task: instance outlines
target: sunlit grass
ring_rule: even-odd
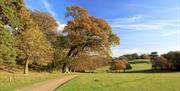
[[[99,74],[93,73],[89,74],[85,74],[69,82],[58,89],[56,90],[59,91],[179,91],[180,89],[180,73],[152,73],[154,74],[146,73],[101,73]]]
[[[66,74],[61,74],[60,72],[56,73],[58,72],[53,73],[41,72],[42,73],[34,72],[30,72],[29,75],[23,75],[25,74],[18,72],[20,73],[14,73],[14,74],[6,72],[0,71],[0,91],[11,91],[24,87],[29,86],[35,83],[51,79],[61,77],[65,75]],[[10,77],[12,77],[12,81],[10,83],[9,78]]]
[[[84,74],[73,80],[64,85],[58,89],[56,90],[59,91],[180,91],[180,72],[164,73],[143,73],[143,72],[144,71],[149,70],[151,70],[151,64],[147,63],[141,63],[139,64],[130,64],[132,65],[132,69],[131,70],[127,70],[127,72],[130,72],[130,73],[106,73],[106,69],[107,70],[110,68],[108,66],[100,68],[99,68],[94,72],[98,72],[96,73]],[[135,72],[137,71],[142,71],[139,73],[131,73],[131,72]]]

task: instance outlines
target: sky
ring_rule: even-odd
[[[149,53],[155,51],[156,51],[160,54],[166,53],[170,51],[180,51],[180,0],[25,0],[25,4],[29,9],[41,11],[50,13],[56,20],[59,26],[57,29],[62,30],[65,25],[66,25],[67,21],[64,17],[64,13],[66,12],[66,6],[77,5],[87,9],[90,15],[93,16],[100,18],[103,18],[111,25],[113,32],[117,34],[120,38],[120,45],[111,47],[113,57],[117,57],[124,54],[139,53],[137,54]]]

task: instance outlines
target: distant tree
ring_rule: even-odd
[[[121,60],[116,60],[111,62],[110,65],[110,69],[111,71],[120,72],[120,70],[124,70],[125,73],[126,69],[131,69],[131,65],[125,60],[119,59]]]
[[[164,70],[171,69],[173,65],[172,66],[172,62],[171,64],[167,59],[162,56],[158,57],[155,57],[152,62],[152,67],[153,69]]]
[[[152,59],[156,57],[158,57],[158,53],[156,52],[151,52],[150,56],[151,58]]]
[[[139,58],[144,59],[150,59],[150,56],[146,54],[143,54],[139,56],[141,57]]]
[[[127,54],[122,56],[128,60],[132,60],[139,59],[139,57],[137,53],[132,53],[134,54]]]
[[[180,52],[179,51],[175,51],[173,52],[169,52],[166,54],[162,55],[162,56],[172,63],[174,67],[174,69],[179,70],[180,70]]]
[[[88,52],[92,51],[101,54],[101,53],[109,55],[111,45],[114,45],[119,44],[119,38],[113,33],[111,28],[109,24],[103,19],[97,18],[89,15],[86,9],[82,8],[78,6],[69,6],[71,7],[67,7],[66,18],[71,17],[66,26],[65,27],[63,32],[67,35],[63,37],[65,37],[66,44],[61,44],[58,46],[62,45],[66,45],[68,46],[64,46],[66,50],[67,54],[64,58],[68,60],[74,58],[78,53],[83,52]],[[67,68],[67,64],[65,62],[63,68]],[[68,62],[67,60],[66,62]]]

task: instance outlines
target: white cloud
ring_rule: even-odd
[[[139,4],[129,3],[131,4],[127,4],[127,7],[131,9],[139,9],[139,8],[143,9],[141,8],[146,9],[156,9],[160,7],[155,6],[150,5],[152,6],[149,5],[145,5]]]
[[[139,14],[137,15],[132,16],[128,17],[120,18],[113,19],[109,19],[109,22],[113,24],[119,24],[130,23],[135,22],[140,19],[142,19],[146,16]]]
[[[56,14],[52,9],[52,7],[50,3],[45,0],[42,0],[43,4],[49,13],[53,15],[51,16],[54,16],[55,18]]]
[[[122,21],[120,21],[110,22],[110,23],[113,29],[114,28],[119,28],[133,30],[162,30],[164,29],[165,30],[174,28],[172,29],[178,29],[180,26],[178,22],[169,22],[168,20],[166,21],[164,20],[163,22],[159,21],[154,21],[142,22],[138,23],[140,22],[133,22],[126,23],[126,20],[125,23],[122,23]],[[127,19],[127,21],[132,21],[128,19],[130,19],[131,18]],[[134,19],[132,20],[133,21],[134,21]],[[117,23],[120,22],[121,22],[121,23]]]
[[[144,30],[149,31],[157,30],[155,31],[168,31],[168,34],[164,34],[164,36],[173,35],[177,34],[180,29],[180,20],[176,19],[149,19],[148,16],[139,14],[140,15],[136,15],[129,17],[121,18],[113,19],[109,20],[110,23],[113,29],[126,30],[140,31]],[[169,31],[171,30],[177,30],[175,31]]]
[[[46,0],[41,0],[44,6],[49,13],[50,13],[55,19],[57,15],[52,9],[52,7],[50,3]],[[59,20],[58,22],[57,18],[56,21],[58,25],[58,30],[61,31],[62,31],[66,24],[61,24]]]
[[[58,21],[56,21],[58,25],[59,25],[58,30],[62,31],[66,25],[67,24],[62,24]]]

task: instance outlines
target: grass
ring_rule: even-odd
[[[180,89],[180,77],[179,79],[180,73],[152,73],[154,74],[146,73],[147,74],[139,73],[102,73],[98,74],[85,74],[69,82],[63,86],[56,90],[59,91],[179,91]]]
[[[25,74],[18,72],[20,73],[14,73],[14,74],[2,71],[0,71],[0,91],[11,91],[25,87],[29,86],[35,83],[51,79],[59,77],[65,76],[65,74],[62,74],[58,72],[57,74],[57,72],[53,73],[42,72],[40,73],[34,72],[30,72],[29,75],[23,75]],[[9,78],[10,77],[12,77],[12,81],[10,83]]]
[[[133,60],[127,61],[132,64],[145,63],[150,63],[150,60],[148,59],[137,59]]]
[[[149,70],[151,69],[151,64],[147,63],[140,63],[136,64],[132,64],[133,69],[127,71],[127,73],[106,73],[104,72],[110,68],[108,66],[100,68],[99,68],[94,72],[99,72],[97,73],[83,74],[77,78],[76,78],[71,81],[70,81],[61,87],[56,90],[57,91],[180,91],[180,72],[168,73],[143,73],[143,71]],[[137,72],[135,71],[142,71],[141,73],[134,73],[132,72]]]
[[[147,63],[140,63],[136,64],[131,64],[132,68],[132,69],[126,71],[130,72],[133,71],[137,71],[150,70],[151,68],[151,64]]]
[[[151,69],[151,64],[147,63],[140,63],[136,64],[131,64],[132,68],[133,69],[127,70],[127,72],[140,71],[147,70]],[[98,68],[93,72],[98,73],[103,73],[107,71],[105,70],[109,70],[109,66],[105,66],[105,67]]]

